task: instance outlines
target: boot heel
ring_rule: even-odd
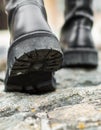
[[[64,54],[64,58],[63,65],[61,66],[66,67],[75,67],[90,68],[96,68],[98,65],[98,54],[96,50],[94,49],[88,49],[82,48],[84,49],[81,48],[79,49],[70,49],[66,52]]]
[[[21,72],[22,74],[30,71],[55,71],[59,69],[62,63],[63,59],[62,52],[58,42],[56,38],[51,36],[52,37],[46,36],[40,36],[42,37],[37,37],[26,39],[24,40],[13,44],[9,50],[8,57],[8,61],[9,61],[8,65],[10,68],[9,72],[11,75],[11,76],[15,75],[19,75]]]
[[[18,82],[18,86],[23,86],[23,85],[27,86],[35,84],[34,85],[38,86],[36,87],[41,86],[35,82],[37,81],[35,81],[31,84],[32,81],[28,78],[29,74],[31,75],[30,78],[33,79],[33,73],[35,73],[37,72],[37,77],[40,77],[40,75],[38,72],[43,72],[41,76],[43,77],[45,72],[50,73],[51,73],[57,70],[61,67],[63,58],[60,46],[59,45],[58,40],[54,37],[50,35],[51,36],[41,36],[28,38],[24,40],[16,42],[10,47],[8,55],[8,67],[6,76],[5,81],[6,90],[10,90],[9,89],[8,87],[13,84],[13,88],[15,91],[15,88]],[[39,80],[39,84],[41,82],[40,78]],[[35,76],[34,74],[34,78],[36,78]],[[49,80],[50,79],[46,80],[49,81]],[[24,81],[28,80],[27,81],[27,82]],[[48,86],[50,85],[45,85]],[[32,76],[31,74],[32,72]],[[24,79],[21,79],[22,78]],[[22,91],[22,88],[21,89]]]
[[[26,74],[17,76],[9,77],[7,83],[7,85],[5,87],[5,91],[8,92],[19,92],[33,94],[41,94],[54,91],[56,90],[56,82],[54,78],[52,73],[50,72],[33,72]]]

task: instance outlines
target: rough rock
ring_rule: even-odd
[[[42,95],[31,95],[20,93],[6,93],[2,90],[4,90],[4,86],[1,82],[0,87],[0,130],[53,130],[82,130],[80,129],[87,130],[101,130],[101,66],[97,67],[99,68],[93,70],[75,69],[62,69],[55,73],[55,77],[57,81],[57,91],[55,92]],[[0,78],[4,77],[4,73],[1,73]]]

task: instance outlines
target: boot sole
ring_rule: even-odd
[[[40,34],[42,35],[37,35],[33,37],[27,37],[27,39],[23,38],[13,44],[12,45],[9,50],[8,55],[8,67],[5,80],[5,91],[9,92],[14,91],[23,92],[27,92],[28,86],[31,86],[31,91],[36,92],[34,93],[44,92],[46,89],[47,93],[49,91],[54,91],[55,89],[54,84],[53,86],[52,72],[53,72],[59,69],[62,63],[63,58],[60,46],[59,45],[58,40],[52,35],[46,35]],[[38,88],[38,86],[40,86],[40,83],[45,85],[41,85],[41,87]],[[31,78],[28,78],[29,77]],[[33,79],[35,80],[32,80]],[[37,92],[36,91],[37,89]]]
[[[43,94],[48,92],[52,92],[56,90],[56,82],[51,72],[30,72],[22,75],[10,77],[9,76],[8,83],[6,86],[6,87],[5,91],[8,92],[18,92],[32,94]]]
[[[62,67],[73,67],[88,68],[96,68],[98,65],[98,52],[95,50],[93,49],[79,48],[77,49],[70,49],[66,52],[64,54],[64,59]]]

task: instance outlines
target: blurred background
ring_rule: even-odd
[[[64,22],[64,0],[44,0],[48,16],[48,20],[51,27],[53,31],[57,36],[59,38],[60,31],[62,26]],[[9,47],[9,43],[10,37],[9,33],[7,29],[7,21],[6,23],[7,19],[5,12],[4,14],[4,9],[2,5],[2,0],[0,0],[0,71],[5,70],[6,64],[7,51]],[[92,34],[95,42],[95,45],[100,51],[101,47],[101,0],[93,0],[94,17],[94,25],[92,30]]]

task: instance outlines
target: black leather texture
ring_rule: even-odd
[[[47,17],[46,12],[44,6],[43,0],[5,0],[5,6],[8,16],[8,23],[11,36],[11,43],[12,43],[16,40],[20,38],[22,36],[27,35],[31,33],[31,34],[37,31],[42,31],[51,32],[51,30],[48,24],[47,23]]]
[[[93,37],[92,39],[91,31],[93,24],[93,15],[92,4],[92,0],[65,0],[65,22],[61,32],[61,41],[63,49],[63,50],[67,50],[69,47],[72,48],[94,48]]]

